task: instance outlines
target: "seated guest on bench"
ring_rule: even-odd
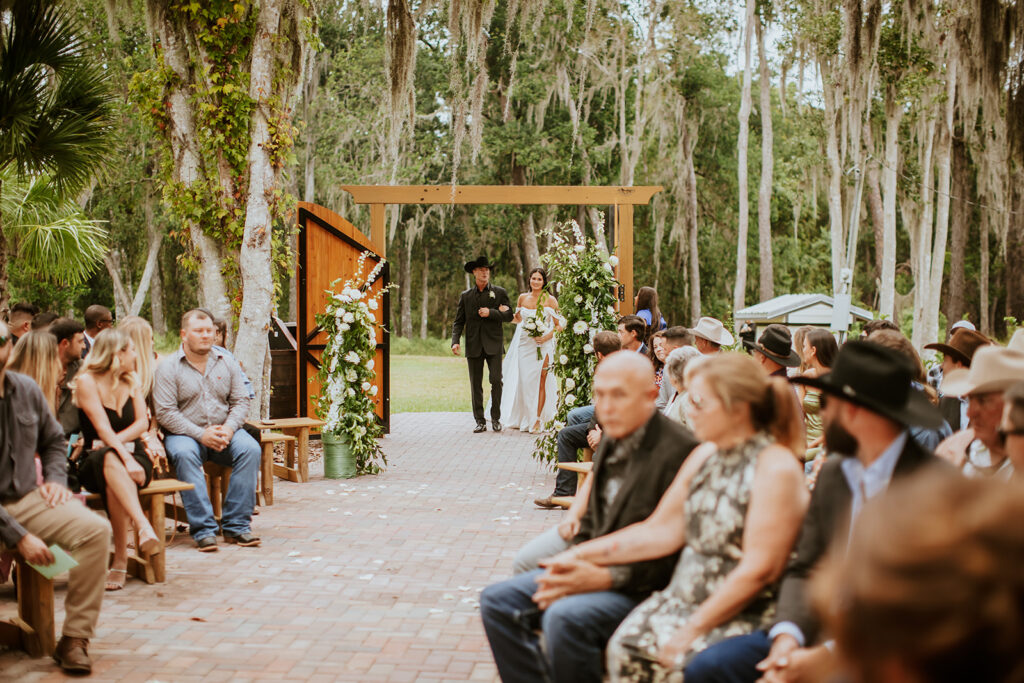
[[[78,409],[74,404],[69,386],[80,368],[85,345],[84,334],[84,325],[76,320],[65,317],[54,320],[48,331],[57,339],[58,353],[63,370],[63,378],[60,384],[57,411],[65,436],[69,437],[80,430]]]
[[[153,392],[157,418],[166,435],[165,448],[180,480],[193,484],[195,489],[181,492],[192,535],[199,550],[205,552],[217,550],[216,537],[217,525],[207,491],[203,466],[207,460],[232,469],[221,522],[225,542],[257,547],[261,541],[251,533],[251,519],[255,503],[255,492],[261,456],[260,445],[242,428],[248,412],[249,401],[240,364],[213,348],[216,330],[211,313],[201,309],[193,309],[183,315],[181,328],[182,348],[163,360],[157,368]]]
[[[602,676],[601,652],[620,621],[645,597],[668,584],[677,553],[660,559],[604,568],[585,561],[559,563],[558,568],[528,572],[486,588],[481,597],[481,617],[502,681],[600,681]],[[604,428],[604,436],[594,457],[593,481],[588,503],[574,545],[618,530],[648,517],[697,442],[690,433],[655,410],[656,390],[651,362],[640,354],[625,351],[612,354],[598,366],[593,383],[597,416]],[[542,629],[546,647],[542,648],[535,629]]]
[[[619,626],[606,649],[610,681],[665,680],[681,671],[689,658],[712,643],[766,626],[774,611],[776,580],[780,577],[798,533],[809,498],[799,457],[804,446],[802,414],[790,385],[783,379],[767,379],[750,356],[732,352],[706,358],[694,371],[688,389],[688,411],[696,435],[703,443],[686,461],[651,517],[644,522],[577,546],[549,562],[553,568],[564,562],[588,561],[607,567],[680,554],[670,585],[644,601]]]
[[[38,386],[27,376],[4,370],[12,348],[8,327],[0,322],[0,545],[17,549],[25,560],[42,565],[55,562],[48,546],[56,543],[79,563],[71,570],[65,602],[66,617],[55,655],[56,662],[66,671],[84,673],[91,672],[91,661],[87,655],[88,640],[93,637],[103,598],[103,584],[111,532],[109,522],[73,500],[66,486],[66,444],[60,424]],[[41,458],[45,483],[38,486],[34,459],[37,452]]]
[[[135,374],[136,354],[134,343],[122,330],[110,328],[99,333],[71,386],[75,403],[79,407],[83,446],[77,465],[79,483],[87,490],[101,495],[113,529],[114,554],[106,585],[106,590],[118,590],[124,587],[127,568],[127,548],[129,523],[138,531],[140,550],[148,553],[160,548],[160,542],[141,507],[137,490],[148,485],[152,477],[153,466],[140,438],[149,427],[148,415],[144,397]]]
[[[601,435],[601,429],[594,417],[593,405],[577,408],[569,413],[566,426],[559,430],[556,436],[558,462],[578,462],[578,449],[590,447],[595,450]],[[552,509],[559,506],[552,502],[553,497],[576,495],[577,473],[566,470],[559,470],[556,476],[554,492],[549,497],[535,499],[534,504],[541,508]],[[592,343],[598,364],[610,354],[620,350],[620,340],[616,333],[609,331],[601,331],[595,335]],[[550,551],[539,555],[532,553],[528,554],[535,560],[564,550],[564,546],[544,544]],[[542,535],[557,544],[555,538],[556,532],[552,530]],[[533,561],[528,568],[533,569],[537,568]],[[524,566],[517,560],[516,567]],[[535,547],[535,550],[542,551],[542,547]]]
[[[131,316],[121,320],[117,328],[130,337],[135,346],[136,351],[135,374],[148,410],[148,430],[140,437],[147,454],[154,465],[154,469],[167,470],[166,454],[161,438],[153,407],[152,389],[157,357],[153,348],[153,330],[148,321],[141,317]]]

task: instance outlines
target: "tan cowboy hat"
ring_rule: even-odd
[[[694,336],[722,346],[729,346],[733,345],[735,341],[732,335],[727,331],[722,322],[711,317],[702,317],[691,331]]]
[[[943,395],[964,396],[1004,391],[1017,382],[1024,380],[1024,351],[990,345],[977,349],[969,369],[959,369],[951,372],[944,378],[939,390]]]
[[[1024,328],[1016,330],[1007,346],[1007,348],[1019,351],[1024,352]]]

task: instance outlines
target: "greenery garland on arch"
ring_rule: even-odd
[[[617,317],[615,306],[618,283],[613,274],[619,260],[591,238],[585,236],[574,219],[549,232],[551,248],[542,258],[552,280],[558,283],[558,301],[562,316],[566,319],[565,329],[556,335],[556,350],[550,367],[557,379],[559,388],[555,418],[545,425],[545,431],[536,441],[534,455],[536,459],[553,463],[557,460],[557,431],[565,425],[569,411],[575,408],[590,405],[593,375],[596,367],[596,359],[592,342],[595,334],[603,330],[614,330]],[[603,231],[603,214],[600,219]]]

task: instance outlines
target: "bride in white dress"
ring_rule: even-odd
[[[545,269],[535,267],[529,274],[530,291],[519,295],[514,318],[516,328],[503,362],[503,375],[504,384],[501,411],[502,419],[513,428],[532,433],[538,433],[546,423],[554,418],[557,400],[557,389],[554,375],[549,370],[555,351],[554,333],[564,328],[564,319],[560,316],[557,300],[546,292],[547,278]],[[524,325],[525,320],[535,316],[544,322],[545,334],[532,338]]]

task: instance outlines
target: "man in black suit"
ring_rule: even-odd
[[[663,558],[606,568],[584,560],[563,558],[545,562],[547,570],[534,570],[486,588],[481,595],[480,615],[503,683],[546,681],[601,682],[603,670],[602,652],[616,627],[640,601],[668,584],[678,559],[678,552]],[[653,367],[647,359],[633,352],[621,351],[609,355],[597,368],[593,384],[597,417],[602,422],[604,435],[595,454],[589,500],[572,545],[608,534],[648,518],[697,442],[689,431],[657,411]],[[542,649],[536,629],[543,630],[545,645]]]
[[[495,432],[501,431],[500,414],[502,395],[503,323],[512,321],[513,315],[506,290],[490,284],[491,265],[485,256],[465,264],[464,269],[475,277],[475,285],[461,294],[452,331],[452,350],[454,355],[460,355],[460,339],[465,329],[466,341],[466,351],[471,385],[473,412],[476,423],[475,434],[486,431],[482,386],[484,362],[488,366],[491,389],[491,412],[492,426]]]
[[[752,683],[762,678],[769,683],[803,680],[823,680],[821,673],[835,666],[831,649],[821,638],[821,624],[809,605],[808,590],[810,577],[832,543],[846,545],[851,524],[867,500],[885,491],[891,479],[906,476],[926,466],[941,466],[941,461],[922,448],[909,434],[908,426],[938,427],[943,418],[924,393],[911,386],[915,370],[898,352],[870,342],[852,341],[841,348],[832,371],[818,378],[799,377],[791,380],[821,390],[825,445],[831,455],[819,474],[795,550],[782,581],[775,623],[769,630],[728,639],[698,654],[685,670],[686,683]]]

